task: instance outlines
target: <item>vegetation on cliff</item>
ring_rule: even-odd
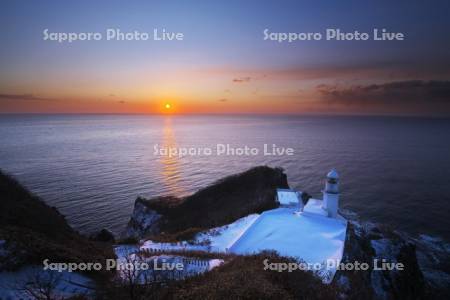
[[[287,178],[282,169],[259,166],[248,170],[242,173],[226,177],[195,193],[184,198],[179,198],[170,196],[153,198],[148,200],[139,197],[135,202],[144,204],[149,209],[162,216],[155,225],[159,230],[161,234],[152,238],[161,238],[183,240],[191,238],[199,231],[231,223],[238,219],[253,213],[257,213],[277,207],[275,196],[277,188],[288,188]]]
[[[3,245],[5,251],[12,254],[0,257],[0,270],[13,270],[25,264],[42,264],[43,260],[47,258],[51,261],[78,262],[99,262],[104,263],[106,258],[115,257],[110,244],[91,241],[74,230],[69,226],[64,217],[54,208],[48,206],[38,197],[32,194],[13,178],[0,171],[0,240],[4,241]]]
[[[226,262],[211,271],[178,281],[157,281],[140,284],[115,280],[99,280],[96,292],[99,299],[229,299],[233,298],[248,299],[334,299],[338,298],[353,299],[411,299],[448,298],[447,290],[433,288],[425,279],[418,263],[415,245],[398,233],[385,227],[351,221],[348,227],[343,263],[358,261],[371,264],[375,258],[404,263],[405,271],[376,271],[371,268],[365,271],[339,270],[333,282],[327,286],[310,271],[279,272],[264,269],[264,260],[268,258],[272,262],[295,262],[292,258],[281,257],[273,252],[267,251],[254,255],[244,256],[224,254],[220,256]],[[0,271],[16,269],[23,265],[41,264],[46,257],[53,261],[76,262],[99,262],[103,264],[106,258],[114,257],[110,242],[96,242],[81,235],[70,227],[63,216],[54,208],[47,206],[42,200],[25,189],[14,179],[0,172],[0,246],[3,253],[0,257]],[[267,167],[256,167],[245,172],[225,178],[186,198],[164,197],[147,200],[139,198],[137,202],[153,213],[153,219],[157,223],[158,233],[154,236],[162,239],[187,239],[199,231],[231,223],[242,217],[276,207],[275,196],[276,188],[288,188],[286,176],[281,169],[274,169]],[[193,252],[185,255],[202,258],[218,257],[218,255],[206,252]],[[111,241],[111,235],[106,231],[100,233],[96,240]],[[172,255],[181,254],[166,252]]]
[[[280,272],[273,270],[264,270],[264,263],[266,259],[273,263],[296,263],[294,259],[282,257],[273,252],[263,252],[256,255],[230,257],[226,263],[210,271],[184,280],[163,282],[153,282],[142,285],[135,285],[128,282],[111,285],[104,289],[102,296],[107,299],[308,299],[312,300],[319,299],[336,299],[339,294],[339,288],[335,285],[326,285],[310,271],[296,270],[289,272]]]

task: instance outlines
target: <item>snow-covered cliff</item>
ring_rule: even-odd
[[[138,198],[135,202],[133,212],[128,223],[126,228],[122,235],[123,239],[135,238],[136,239],[140,238],[147,234],[159,233],[159,222],[161,215],[147,206],[142,198]]]

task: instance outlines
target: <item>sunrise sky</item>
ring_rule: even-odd
[[[450,114],[450,1],[368,1],[364,4],[359,1],[275,1],[271,4],[255,1],[225,1],[215,4],[210,1],[95,1],[2,1],[0,12],[0,112],[6,113],[243,113],[300,114],[304,113],[357,114],[412,114],[431,115]],[[405,41],[306,41],[287,43],[263,40],[265,28],[273,32],[323,32],[328,28],[339,28],[344,31],[372,32],[373,28],[385,28],[390,31],[405,33]],[[153,32],[155,28],[184,33],[184,41],[77,41],[69,44],[43,40],[43,31],[46,27],[51,32],[104,32],[108,28],[118,28],[123,31]]]

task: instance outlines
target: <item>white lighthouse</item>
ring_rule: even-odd
[[[339,203],[339,194],[338,183],[339,177],[337,171],[333,168],[327,175],[325,189],[323,192],[323,203],[322,205],[323,209],[327,211],[329,217],[336,218],[338,213]]]

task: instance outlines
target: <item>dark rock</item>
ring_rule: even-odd
[[[277,188],[288,188],[287,177],[281,168],[272,168],[265,166],[259,166],[238,174],[224,178],[209,186],[189,196],[183,198],[171,197],[159,197],[148,200],[141,198],[136,199],[134,210],[123,237],[142,237],[150,235],[157,235],[162,233],[171,239],[179,239],[193,237],[198,231],[231,223],[240,218],[253,213],[260,213],[266,210],[276,208],[277,204],[275,198]]]
[[[309,199],[313,198],[312,197],[311,195],[306,192],[302,192],[301,194],[301,198],[303,205],[306,205],[308,203]]]
[[[418,236],[410,239],[414,246],[417,258],[417,261],[424,276],[428,289],[427,287],[428,292],[427,297],[431,299],[450,299],[450,245],[445,241],[440,238],[423,235]]]
[[[12,177],[0,172],[0,267],[10,270],[17,269],[23,265],[32,264],[42,264],[43,260],[71,262],[98,262],[104,264],[106,258],[114,258],[115,256],[111,246],[97,243],[86,238],[70,227],[63,216],[56,209],[49,206],[37,196],[31,193]]]
[[[138,197],[135,202],[133,212],[125,230],[121,236],[121,240],[137,239],[141,238],[146,235],[156,234],[160,232],[160,228],[159,222],[161,217],[162,216],[148,206],[145,199]]]
[[[109,230],[104,228],[97,233],[91,236],[90,239],[95,241],[104,242],[115,243],[115,238],[113,233]]]
[[[340,283],[346,294],[345,298],[356,299],[426,299],[427,291],[427,286],[418,263],[414,244],[410,243],[408,239],[404,238],[392,230],[369,223],[363,224],[356,222],[350,222],[348,227],[347,236],[342,263],[348,263],[357,261],[361,263],[366,263],[370,266],[370,270],[351,271],[341,270],[336,273],[335,280],[338,284]],[[374,270],[374,259],[380,261],[384,258],[387,263],[402,263],[404,266],[404,270]]]

